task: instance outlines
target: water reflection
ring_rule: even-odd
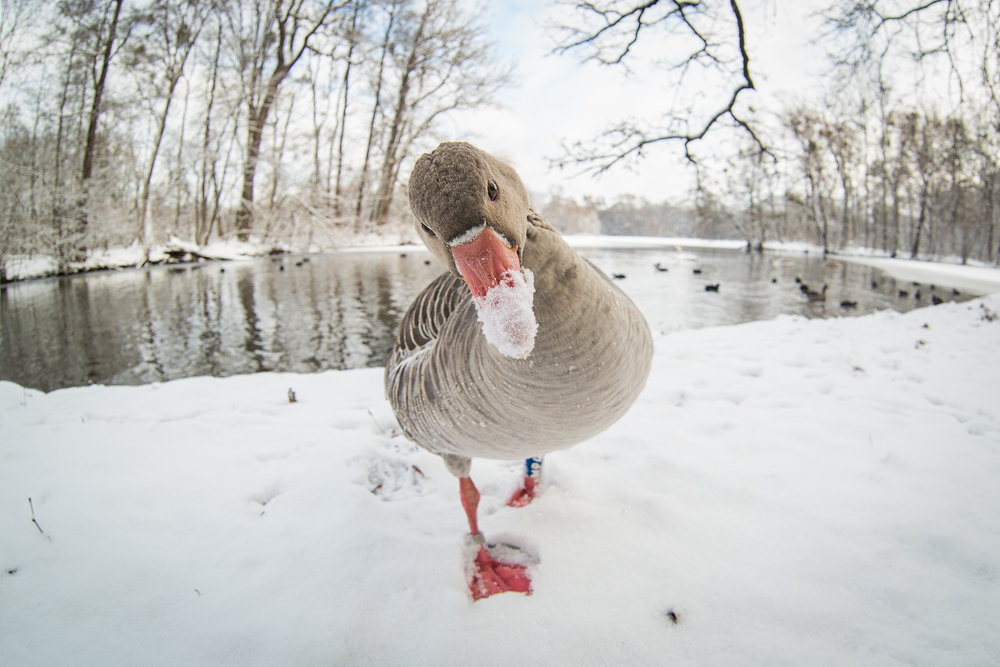
[[[16,284],[0,289],[0,378],[43,390],[94,383],[139,384],[198,375],[224,376],[265,371],[304,372],[383,365],[402,315],[419,291],[444,269],[427,252],[417,251],[403,255],[392,253],[269,258],[247,263],[216,263],[99,273]],[[608,273],[625,274],[619,284],[637,302],[654,330],[663,332],[772,318],[784,312],[816,317],[861,314],[884,308],[907,310],[930,302],[930,286],[923,286],[920,300],[912,297],[915,288],[887,277],[870,267],[802,255],[748,254],[736,251],[586,250],[582,252]],[[795,277],[817,289],[825,283],[831,285],[825,302],[809,302],[799,290]],[[936,293],[945,298],[968,298],[972,295],[955,296],[938,286]],[[854,309],[841,308],[842,299],[858,302]],[[704,291],[709,284],[719,284],[719,293]],[[912,295],[899,297],[902,288]]]
[[[440,264],[424,264],[425,257],[373,254],[301,258],[287,257],[243,263],[217,263],[93,274],[15,284],[0,290],[0,377],[43,390],[94,383],[139,384],[198,375],[224,376],[274,370],[300,372],[382,365],[389,352],[400,317],[418,292],[441,270]]]
[[[955,294],[945,286],[916,285],[889,277],[873,267],[806,254],[749,253],[727,250],[699,249],[695,251],[633,250],[587,250],[581,252],[608,274],[625,275],[618,283],[641,308],[653,330],[662,332],[771,319],[781,314],[797,314],[809,317],[855,316],[888,309],[904,312],[930,304],[932,293],[944,300],[964,300],[974,297],[971,293]],[[816,292],[829,285],[825,301],[810,301],[800,289],[803,283]],[[718,285],[718,292],[706,292],[705,285]]]

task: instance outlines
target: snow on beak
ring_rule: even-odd
[[[517,250],[485,224],[450,242],[451,250],[459,270],[472,293],[478,317],[486,340],[505,356],[517,359],[525,359],[533,348],[538,326],[533,310],[534,281],[532,273],[527,269],[521,270]]]

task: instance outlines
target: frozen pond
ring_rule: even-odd
[[[43,390],[91,384],[141,384],[198,375],[224,376],[265,371],[305,372],[384,365],[400,318],[417,293],[444,268],[425,250],[405,252],[271,257],[250,262],[219,262],[97,273],[12,284],[0,289],[0,378]],[[617,283],[638,303],[655,333],[773,318],[783,313],[817,317],[857,315],[888,308],[904,311],[929,304],[932,293],[946,300],[972,298],[972,293],[953,294],[950,288],[899,282],[874,268],[807,255],[744,252],[732,250],[584,249],[579,251],[609,274],[623,275]],[[829,284],[826,302],[811,302],[800,292],[797,277],[814,289]],[[857,302],[855,307],[841,307],[841,301]],[[706,291],[706,285],[719,285],[718,292]]]

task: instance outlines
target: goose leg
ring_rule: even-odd
[[[530,593],[530,581],[522,565],[508,564],[496,560],[487,553],[483,537],[478,527],[477,512],[480,495],[471,478],[467,476],[459,478],[462,505],[465,510],[473,540],[480,546],[474,562],[474,571],[470,587],[473,599],[477,600],[504,592],[519,592]]]
[[[478,490],[470,477],[464,476],[459,479],[461,499],[463,507],[466,513],[472,537],[478,544],[482,545],[484,541],[483,537],[478,527],[477,517],[477,513],[480,496]]]
[[[515,507],[522,507],[528,505],[536,496],[536,487],[540,479],[543,457],[528,458],[525,463],[525,477],[523,483],[522,488],[518,490],[508,503],[508,506]]]

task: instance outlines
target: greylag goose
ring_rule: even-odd
[[[803,285],[801,290],[807,297],[809,301],[825,301],[827,291],[829,286],[825,283],[819,292],[809,289],[807,285]]]
[[[530,583],[522,567],[500,563],[487,554],[477,520],[479,493],[470,477],[471,458],[527,459],[523,486],[509,504],[520,507],[534,499],[542,455],[581,443],[613,425],[630,407],[643,389],[651,366],[653,347],[649,327],[639,310],[609,278],[565,243],[560,234],[529,207],[528,194],[515,170],[466,142],[444,143],[416,161],[409,183],[410,204],[422,241],[448,268],[415,299],[403,318],[385,373],[386,392],[403,432],[418,445],[442,457],[448,469],[459,479],[460,495],[473,541],[479,546],[471,588],[474,600],[508,590],[530,592]]]

